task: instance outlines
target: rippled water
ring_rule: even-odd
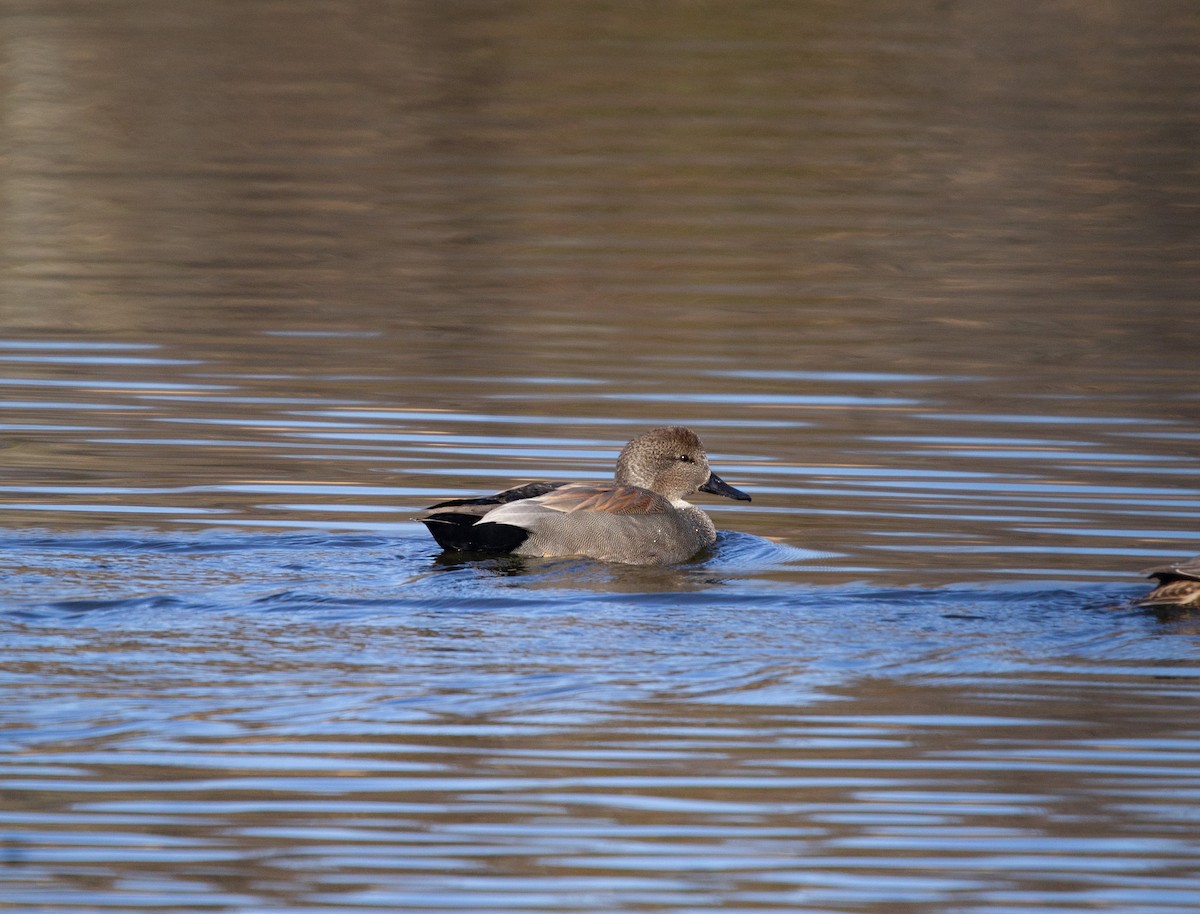
[[[431,911],[1200,912],[1200,612],[1138,609],[1139,568],[1200,553],[1196,137],[1200,16],[1187,5],[1059,4],[1020,8],[664,4],[660,7],[394,3],[9,4],[0,23],[0,837],[0,910]],[[432,501],[538,478],[604,479],[627,438],[663,421],[693,425],[721,475],[754,501],[703,500],[721,531],[715,548],[676,568],[624,567],[574,559],[465,561],[440,554],[413,514]]]

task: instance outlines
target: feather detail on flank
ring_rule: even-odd
[[[1156,580],[1158,585],[1146,596],[1136,601],[1137,605],[1151,607],[1200,607],[1200,555],[1180,562],[1149,568],[1140,573]]]

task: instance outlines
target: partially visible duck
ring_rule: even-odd
[[[708,515],[685,499],[699,491],[750,502],[750,496],[726,483],[710,469],[702,443],[693,431],[681,425],[653,428],[629,442],[618,457],[614,481],[607,484],[537,482],[515,487],[489,496],[449,500],[429,507],[420,518],[443,549],[485,553],[508,553],[526,556],[583,556],[605,561],[635,564],[669,564],[684,561],[715,542],[716,530]]]
[[[1141,574],[1154,578],[1158,585],[1146,596],[1136,601],[1137,605],[1152,607],[1200,607],[1200,555],[1178,562],[1145,569]]]

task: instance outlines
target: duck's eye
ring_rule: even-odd
[[[680,454],[677,458],[680,462],[687,463],[695,463],[694,459],[688,454]]]

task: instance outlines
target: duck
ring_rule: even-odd
[[[1157,584],[1149,594],[1136,601],[1136,605],[1150,607],[1200,607],[1200,556],[1195,556],[1189,559],[1146,569],[1139,573],[1156,580]]]
[[[704,447],[696,433],[684,426],[654,427],[630,440],[618,455],[613,482],[601,484],[574,482],[531,482],[483,497],[451,499],[428,507],[419,518],[444,551],[538,557],[580,556],[605,562],[641,565],[668,565],[686,561],[716,542],[716,528],[707,513],[685,500],[699,491],[749,503],[751,496],[725,482],[711,470]]]

